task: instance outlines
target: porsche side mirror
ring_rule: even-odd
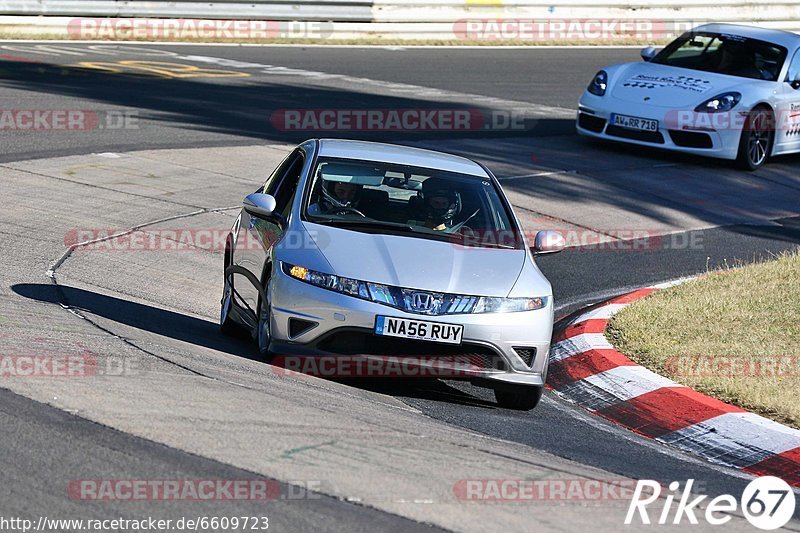
[[[793,80],[790,81],[790,85],[795,89],[799,89],[800,87],[800,70],[795,76]]]
[[[243,200],[243,207],[245,211],[252,215],[265,218],[273,218],[276,206],[276,201],[274,197],[268,194],[256,193],[252,193]]]
[[[562,234],[556,231],[548,230],[543,230],[536,233],[533,250],[536,254],[546,254],[560,252],[566,247],[566,241]]]
[[[654,46],[649,46],[642,49],[640,55],[643,60],[647,62],[651,61],[658,53],[658,49]]]

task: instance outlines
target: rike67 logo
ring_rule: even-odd
[[[625,518],[625,524],[639,523],[647,525],[654,523],[661,525],[669,524],[678,525],[684,523],[684,518],[689,524],[698,525],[698,513],[711,525],[723,525],[729,522],[739,506],[747,521],[758,529],[773,530],[783,527],[793,516],[795,509],[795,495],[791,486],[780,478],[765,475],[752,481],[745,487],[739,502],[734,496],[727,494],[719,495],[708,502],[705,506],[705,513],[701,513],[699,507],[708,496],[704,495],[696,496],[692,494],[693,479],[688,480],[680,492],[680,482],[674,481],[669,484],[663,507],[651,518],[647,507],[655,503],[661,495],[661,486],[656,480],[639,480],[636,487]]]

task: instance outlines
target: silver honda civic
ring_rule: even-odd
[[[324,139],[310,140],[296,147],[276,168],[257,191],[247,197],[227,239],[220,323],[225,334],[245,330],[257,341],[260,352],[279,367],[331,378],[377,376],[461,379],[492,388],[501,407],[531,410],[539,401],[546,378],[553,323],[552,286],[534,263],[534,255],[560,251],[565,243],[560,234],[541,230],[530,244],[496,178],[486,167],[469,159],[428,150],[369,142]]]

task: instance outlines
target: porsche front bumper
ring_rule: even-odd
[[[586,91],[580,101],[575,129],[581,135],[704,156],[733,160],[737,157],[742,128],[735,125],[737,121],[731,121],[730,127],[718,128],[697,128],[675,125],[681,122],[676,119],[682,111],[674,108],[660,107],[616,99],[609,94],[602,96],[594,95]],[[658,132],[646,132],[624,128],[610,123],[611,115],[615,113],[658,121]]]

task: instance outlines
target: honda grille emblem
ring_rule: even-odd
[[[434,299],[433,295],[428,293],[422,292],[414,292],[411,299],[412,309],[419,311],[428,311],[432,309],[434,304]]]

